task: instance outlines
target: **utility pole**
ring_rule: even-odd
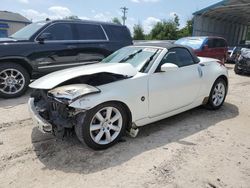
[[[123,15],[122,17],[123,23],[124,26],[127,18],[126,15],[128,11],[128,8],[126,7],[121,7],[121,8]]]

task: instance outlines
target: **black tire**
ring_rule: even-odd
[[[234,69],[235,74],[242,74],[242,71],[238,69],[238,66],[236,62]]]
[[[209,109],[214,110],[218,110],[223,105],[226,98],[227,93],[228,89],[228,87],[226,81],[222,78],[218,78],[213,85],[212,89],[211,89],[208,101],[206,105],[205,106]],[[215,88],[219,83],[223,84],[225,88],[225,94],[222,101],[220,105],[215,105],[213,101],[213,96]]]
[[[77,123],[75,126],[75,131],[78,138],[83,144],[85,143],[91,148],[95,150],[101,150],[106,149],[112,146],[118,142],[125,133],[126,127],[128,122],[128,117],[126,111],[122,105],[118,103],[112,102],[108,102],[99,105],[90,110],[83,114],[83,113],[78,115],[77,119]],[[99,144],[94,141],[91,136],[90,129],[90,125],[92,120],[97,112],[106,107],[112,107],[117,109],[120,113],[122,117],[122,126],[118,135],[113,141],[107,144]]]
[[[1,90],[1,86],[0,89],[0,97],[3,98],[15,98],[20,96],[24,94],[27,89],[30,82],[30,76],[26,69],[21,66],[21,65],[13,63],[4,63],[0,64],[0,73],[4,71],[4,70],[11,69],[16,70],[22,74],[24,78],[24,81],[22,85],[23,86],[21,90],[17,92],[12,94],[10,93],[6,93]]]

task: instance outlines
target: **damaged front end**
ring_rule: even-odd
[[[56,136],[63,137],[67,131],[72,129],[75,125],[77,120],[77,115],[85,110],[79,110],[68,106],[73,102],[86,95],[91,94],[98,93],[101,91],[97,88],[86,84],[72,84],[74,85],[69,85],[58,87],[52,90],[47,91],[45,90],[35,90],[31,95],[29,102],[29,107],[33,121],[37,124],[38,128],[44,133],[52,133]]]

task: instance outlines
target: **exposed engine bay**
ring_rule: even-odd
[[[121,80],[128,78],[127,76],[109,73],[99,73],[91,75],[87,75],[75,78],[62,83],[52,90],[48,90],[34,89],[31,95],[32,98],[34,98],[34,103],[36,110],[40,116],[53,126],[51,130],[47,130],[45,131],[50,132],[59,137],[63,137],[67,132],[72,130],[74,126],[78,123],[78,115],[82,115],[86,112],[83,110],[77,110],[74,108],[69,107],[69,103],[76,98],[82,97],[85,95],[93,93],[102,92],[95,87],[102,85]],[[75,97],[73,93],[76,88],[80,88],[83,90],[78,90],[77,96],[76,94]]]

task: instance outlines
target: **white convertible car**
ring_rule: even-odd
[[[228,76],[227,69],[215,59],[196,57],[190,49],[186,47],[167,43],[147,43],[131,46],[120,49],[106,58],[101,62],[68,69],[52,73],[37,80],[29,85],[34,90],[29,101],[29,107],[33,120],[41,131],[45,133],[52,133],[59,136],[63,136],[68,130],[75,130],[78,139],[94,149],[104,149],[113,145],[124,135],[126,130],[132,135],[136,136],[139,127],[174,115],[188,110],[201,105],[205,105],[211,109],[218,109],[223,105],[228,89]]]

